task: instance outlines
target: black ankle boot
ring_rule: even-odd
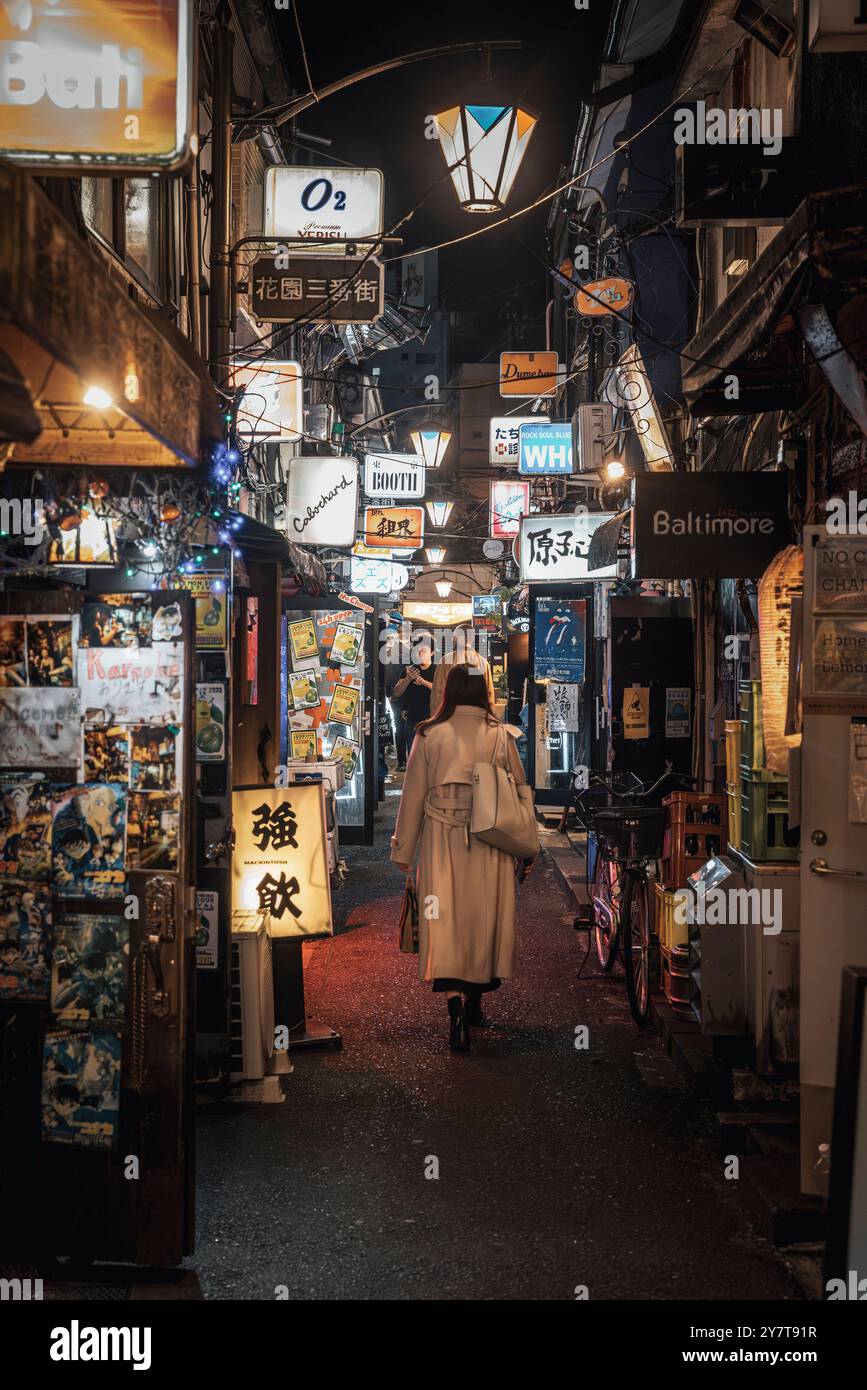
[[[472,991],[467,994],[464,1006],[464,1012],[468,1026],[478,1028],[486,1028],[490,1027],[489,1021],[483,1012],[481,1002],[482,992],[480,989]]]
[[[470,1035],[462,998],[459,995],[448,999],[448,1009],[450,1020],[450,1029],[449,1044],[451,1049],[457,1051],[469,1051],[470,1045]]]

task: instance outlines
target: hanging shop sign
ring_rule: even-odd
[[[289,539],[305,546],[325,545],[335,547],[350,547],[355,539],[358,498],[358,465],[355,459],[339,457],[296,457],[291,460],[286,498],[286,528]]]
[[[502,611],[502,601],[499,594],[472,595],[473,628],[477,630],[499,631]]]
[[[631,305],[633,297],[633,286],[630,281],[619,278],[608,278],[587,283],[574,296],[574,305],[578,313],[583,316],[597,317],[609,315],[614,311],[621,313]]]
[[[555,394],[558,387],[559,362],[556,352],[501,352],[499,381],[501,397],[533,398]]]
[[[522,581],[569,581],[588,578],[604,579],[617,577],[616,565],[590,571],[587,562],[590,541],[597,528],[613,518],[610,513],[585,513],[522,517],[518,547],[518,558]]]
[[[424,509],[420,507],[388,507],[384,508],[367,508],[364,512],[364,543],[374,549],[388,549],[415,550],[422,546],[424,537]]]
[[[494,560],[501,558],[505,550],[504,542],[500,539],[490,538],[483,542],[482,550],[485,558]]]
[[[303,381],[301,365],[296,361],[267,359],[259,363],[237,362],[232,371],[232,387],[237,390],[243,388],[244,392],[237,410],[236,427],[241,438],[250,445],[264,441],[287,442],[300,440],[304,433]]]
[[[251,314],[260,322],[292,322],[298,320],[335,324],[374,323],[382,315],[384,304],[384,265],[375,257],[337,255],[325,256],[302,253],[289,257],[258,257],[249,268],[248,277]]]
[[[545,596],[538,596],[535,606],[534,645],[534,680],[539,681],[552,681],[574,685],[584,681],[586,637],[586,601]]]
[[[489,459],[490,464],[517,465],[519,458],[519,428],[523,425],[538,425],[544,422],[547,417],[533,416],[510,416],[494,417],[490,420]]]
[[[787,476],[782,473],[752,473],[739,475],[736,482],[729,473],[672,473],[638,474],[632,481],[631,544],[631,573],[633,578],[732,578],[760,576],[776,553],[788,544],[792,534],[787,512]]]
[[[531,424],[522,424],[519,429],[519,473],[524,475],[569,474],[573,473],[573,443],[571,422],[554,422],[544,421]]]
[[[401,605],[405,619],[421,626],[452,627],[456,628],[472,621],[473,611],[471,602],[451,600],[441,601],[407,600]]]
[[[195,5],[189,0],[150,0],[146,3],[107,4],[102,0],[77,0],[74,5],[57,5],[57,0],[5,3],[0,11],[0,156],[38,171],[61,167],[64,173],[168,170],[185,161],[190,147],[195,50],[193,42]]]
[[[623,717],[623,738],[633,740],[648,738],[650,734],[650,720],[649,716],[650,698],[650,688],[634,685],[624,690],[622,711]]]
[[[284,788],[259,787],[235,789],[232,798],[232,820],[235,836],[232,864],[232,916],[263,921],[272,937],[300,937],[323,936],[332,934],[332,917],[327,852],[324,789],[321,783],[306,783]]]
[[[315,241],[374,238],[381,233],[383,225],[384,178],[380,169],[356,168],[273,166],[266,170],[265,179],[264,236]]]
[[[493,480],[490,484],[489,505],[490,521],[489,528],[491,537],[500,539],[517,536],[520,529],[520,518],[530,511],[530,485],[519,481]]]
[[[658,411],[651,384],[638,345],[633,343],[624,353],[607,378],[605,393],[609,403],[615,408],[628,411],[648,467],[652,471],[670,472],[673,468],[673,457],[665,425]]]
[[[382,455],[366,454],[364,465],[364,490],[368,497],[396,499],[420,499],[424,497],[426,469],[424,464],[417,454],[396,453]]]
[[[379,560],[353,556],[351,560],[350,589],[355,593],[389,594],[403,589],[408,582],[409,576],[405,566],[387,559]]]

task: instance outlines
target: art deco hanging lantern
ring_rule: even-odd
[[[538,119],[524,108],[493,105],[460,105],[435,115],[441,148],[460,204],[466,212],[490,213],[502,210],[508,198]]]
[[[427,468],[434,468],[440,466],[447,450],[451,439],[451,432],[429,428],[412,431],[410,436],[415,452],[422,457]]]
[[[442,499],[431,499],[426,502],[426,508],[431,525],[436,529],[441,529],[446,526],[454,506],[454,501]]]
[[[427,547],[425,550],[425,556],[430,564],[437,565],[441,564],[445,557],[446,553],[445,549],[441,547]]]

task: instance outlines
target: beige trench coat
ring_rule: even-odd
[[[472,836],[469,831],[473,763],[497,759],[500,766],[508,766],[519,783],[526,782],[514,740],[521,730],[489,720],[483,709],[461,704],[451,719],[428,729],[424,736],[417,734],[410,753],[391,851],[391,860],[410,864],[419,847],[419,978],[423,981],[451,980],[486,985],[512,976],[515,964],[515,860]]]

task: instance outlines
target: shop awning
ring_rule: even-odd
[[[812,304],[824,305],[830,313],[867,289],[867,188],[861,186],[808,196],[685,349],[683,386],[692,415],[737,415],[793,407],[803,398],[803,343],[807,335],[800,311]],[[737,395],[731,389],[730,377],[737,378]],[[845,345],[837,343],[837,352],[846,353]]]
[[[295,544],[280,532],[240,512],[231,511],[228,515],[228,522],[221,522],[221,528],[228,525],[234,543],[241,551],[247,563],[279,562],[287,566],[301,582],[307,593],[318,594],[327,588],[327,575],[324,565],[312,551]],[[206,540],[207,544],[216,543],[216,532]]]
[[[11,461],[30,464],[190,467],[198,462],[201,445],[221,439],[221,419],[215,390],[203,370],[189,363],[160,326],[135,305],[33,179],[11,165],[0,166],[0,205],[3,209],[3,234],[0,238],[0,346],[24,379],[42,428],[38,438],[31,443],[32,430],[21,430]],[[84,391],[99,386],[112,404],[102,407],[84,405]]]

